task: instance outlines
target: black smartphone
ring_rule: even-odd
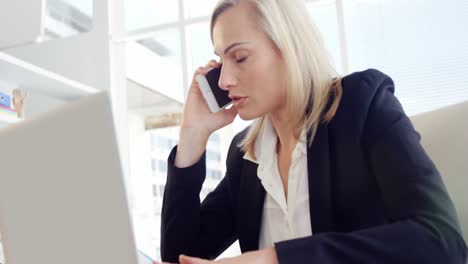
[[[221,71],[221,67],[213,68],[209,70],[206,76],[200,74],[196,76],[196,80],[199,86],[205,100],[206,101],[211,112],[217,112],[231,104],[231,100],[228,96],[229,92],[220,88],[218,85],[219,80]]]

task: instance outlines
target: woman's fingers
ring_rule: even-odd
[[[196,75],[201,74],[206,75],[211,68],[215,68],[221,66],[221,64],[214,60],[210,60],[203,68],[202,66],[198,67],[193,76],[193,80],[195,80]]]
[[[207,67],[215,68],[219,67],[221,64],[218,62],[214,60],[210,60],[206,66],[204,67],[206,67],[209,68]]]
[[[201,259],[199,258],[191,257],[183,255],[180,255],[179,259],[179,263],[182,264],[209,264],[213,263],[212,261],[208,260]]]
[[[202,67],[199,67],[197,71],[198,74],[202,74],[206,75],[207,71],[208,72],[206,68]]]

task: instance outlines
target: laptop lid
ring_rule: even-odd
[[[44,263],[51,264],[137,264],[137,259],[135,245],[116,139],[109,97],[107,93],[100,93],[76,101],[37,117],[0,130],[0,227],[7,264],[19,264]]]

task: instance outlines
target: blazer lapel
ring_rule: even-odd
[[[244,163],[240,189],[239,225],[239,239],[240,247],[242,252],[258,250],[261,220],[262,218],[264,201],[266,192],[262,185],[260,180],[257,175],[257,164],[245,159]]]
[[[330,159],[328,129],[328,125],[320,125],[318,129],[312,146],[308,147],[307,156],[308,163],[309,191],[309,201],[312,230],[314,234],[333,231],[334,225],[333,226],[330,175]],[[257,174],[258,164],[244,159],[244,163],[240,188],[240,204],[238,221],[239,243],[242,252],[258,250],[261,220],[262,218],[264,201],[266,193]]]
[[[330,159],[328,125],[322,125],[321,123],[317,130],[312,146],[308,147],[307,155],[308,165],[309,194],[310,212],[312,231],[315,234],[325,232],[329,232],[333,230],[332,204],[330,192],[331,192],[330,176]],[[308,132],[308,140],[310,134]]]

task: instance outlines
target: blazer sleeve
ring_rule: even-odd
[[[275,245],[280,264],[299,263],[379,263],[383,264],[398,263],[439,263],[466,264],[467,247],[461,235],[454,208],[437,169],[420,144],[420,138],[394,95],[394,87],[392,79],[375,70],[372,74],[377,78],[368,78],[366,85],[376,87],[367,115],[363,134],[365,150],[369,167],[376,179],[384,201],[386,214],[389,219],[389,224],[348,233],[324,233],[302,238],[280,242]]]
[[[184,168],[177,168],[174,164],[177,146],[171,152],[168,159],[168,174],[163,199],[161,222],[161,257],[163,261],[178,263],[178,256],[182,254],[209,259],[214,259],[233,243],[238,238],[235,226],[235,214],[233,209],[234,203],[231,175],[236,175],[238,166],[236,160],[238,150],[235,137],[229,149],[227,160],[227,168],[225,176],[214,190],[208,194],[200,205],[200,192],[205,179],[206,165],[205,159],[206,151],[202,156],[200,160],[192,166]]]

